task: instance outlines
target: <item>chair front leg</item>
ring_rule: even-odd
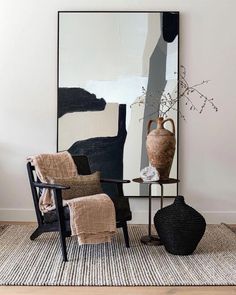
[[[66,238],[65,233],[62,233],[64,232],[60,230],[59,232],[60,236],[61,248],[62,249],[63,261],[66,262],[68,261],[67,255],[66,244]]]
[[[63,259],[64,262],[68,261],[67,257],[66,244],[66,232],[64,215],[62,201],[62,196],[61,189],[54,189],[54,197],[56,208],[57,215],[58,221],[59,230],[61,247],[62,251]]]

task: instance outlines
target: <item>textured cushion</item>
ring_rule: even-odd
[[[62,192],[62,197],[64,200],[68,200],[73,198],[87,196],[103,193],[103,191],[100,182],[100,172],[95,172],[95,173],[88,175],[79,175],[75,177],[71,178],[56,178],[50,179],[50,183],[54,183],[63,185],[68,186],[70,186],[70,189],[64,190]]]

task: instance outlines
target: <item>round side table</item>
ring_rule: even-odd
[[[161,200],[160,207],[163,208],[164,189],[163,185],[168,184],[172,184],[177,183],[180,181],[178,179],[170,178],[166,180],[148,181],[143,181],[143,179],[141,178],[136,178],[131,181],[141,184],[149,185],[148,186],[149,195],[148,193],[149,204],[148,223],[148,235],[141,237],[141,241],[143,244],[150,245],[160,245],[162,244],[159,237],[156,235],[152,235],[151,232],[151,216],[152,200],[151,187],[153,184],[157,184],[160,185],[161,189]]]

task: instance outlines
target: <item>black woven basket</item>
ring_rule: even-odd
[[[186,204],[183,196],[177,196],[173,204],[169,206],[165,207],[157,212],[154,218],[154,223],[159,236],[161,240],[167,251],[173,254],[178,255],[187,255],[192,254],[204,234],[206,226],[205,220],[201,214],[191,207]]]

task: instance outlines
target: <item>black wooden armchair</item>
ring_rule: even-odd
[[[68,206],[62,207],[62,190],[70,188],[65,186],[54,184],[41,183],[35,174],[34,167],[28,161],[27,168],[36,214],[38,225],[37,229],[33,233],[30,238],[32,240],[36,239],[40,235],[45,232],[51,232],[58,231],[60,235],[60,239],[63,257],[63,261],[67,261],[66,241],[66,237],[71,236],[70,223],[70,217],[69,210]],[[101,178],[101,182],[105,183],[109,183],[113,185],[117,188],[118,195],[110,196],[114,204],[116,212],[116,222],[117,228],[122,227],[125,241],[126,247],[129,247],[129,239],[127,225],[127,221],[132,220],[132,214],[130,210],[128,198],[124,197],[122,185],[131,181],[127,180],[102,179]],[[42,188],[48,188],[54,190],[56,209],[46,213],[43,216],[39,208],[39,201],[40,193]],[[73,156],[73,159],[77,167],[78,173],[82,175],[86,175],[91,174],[88,158],[85,156]]]

